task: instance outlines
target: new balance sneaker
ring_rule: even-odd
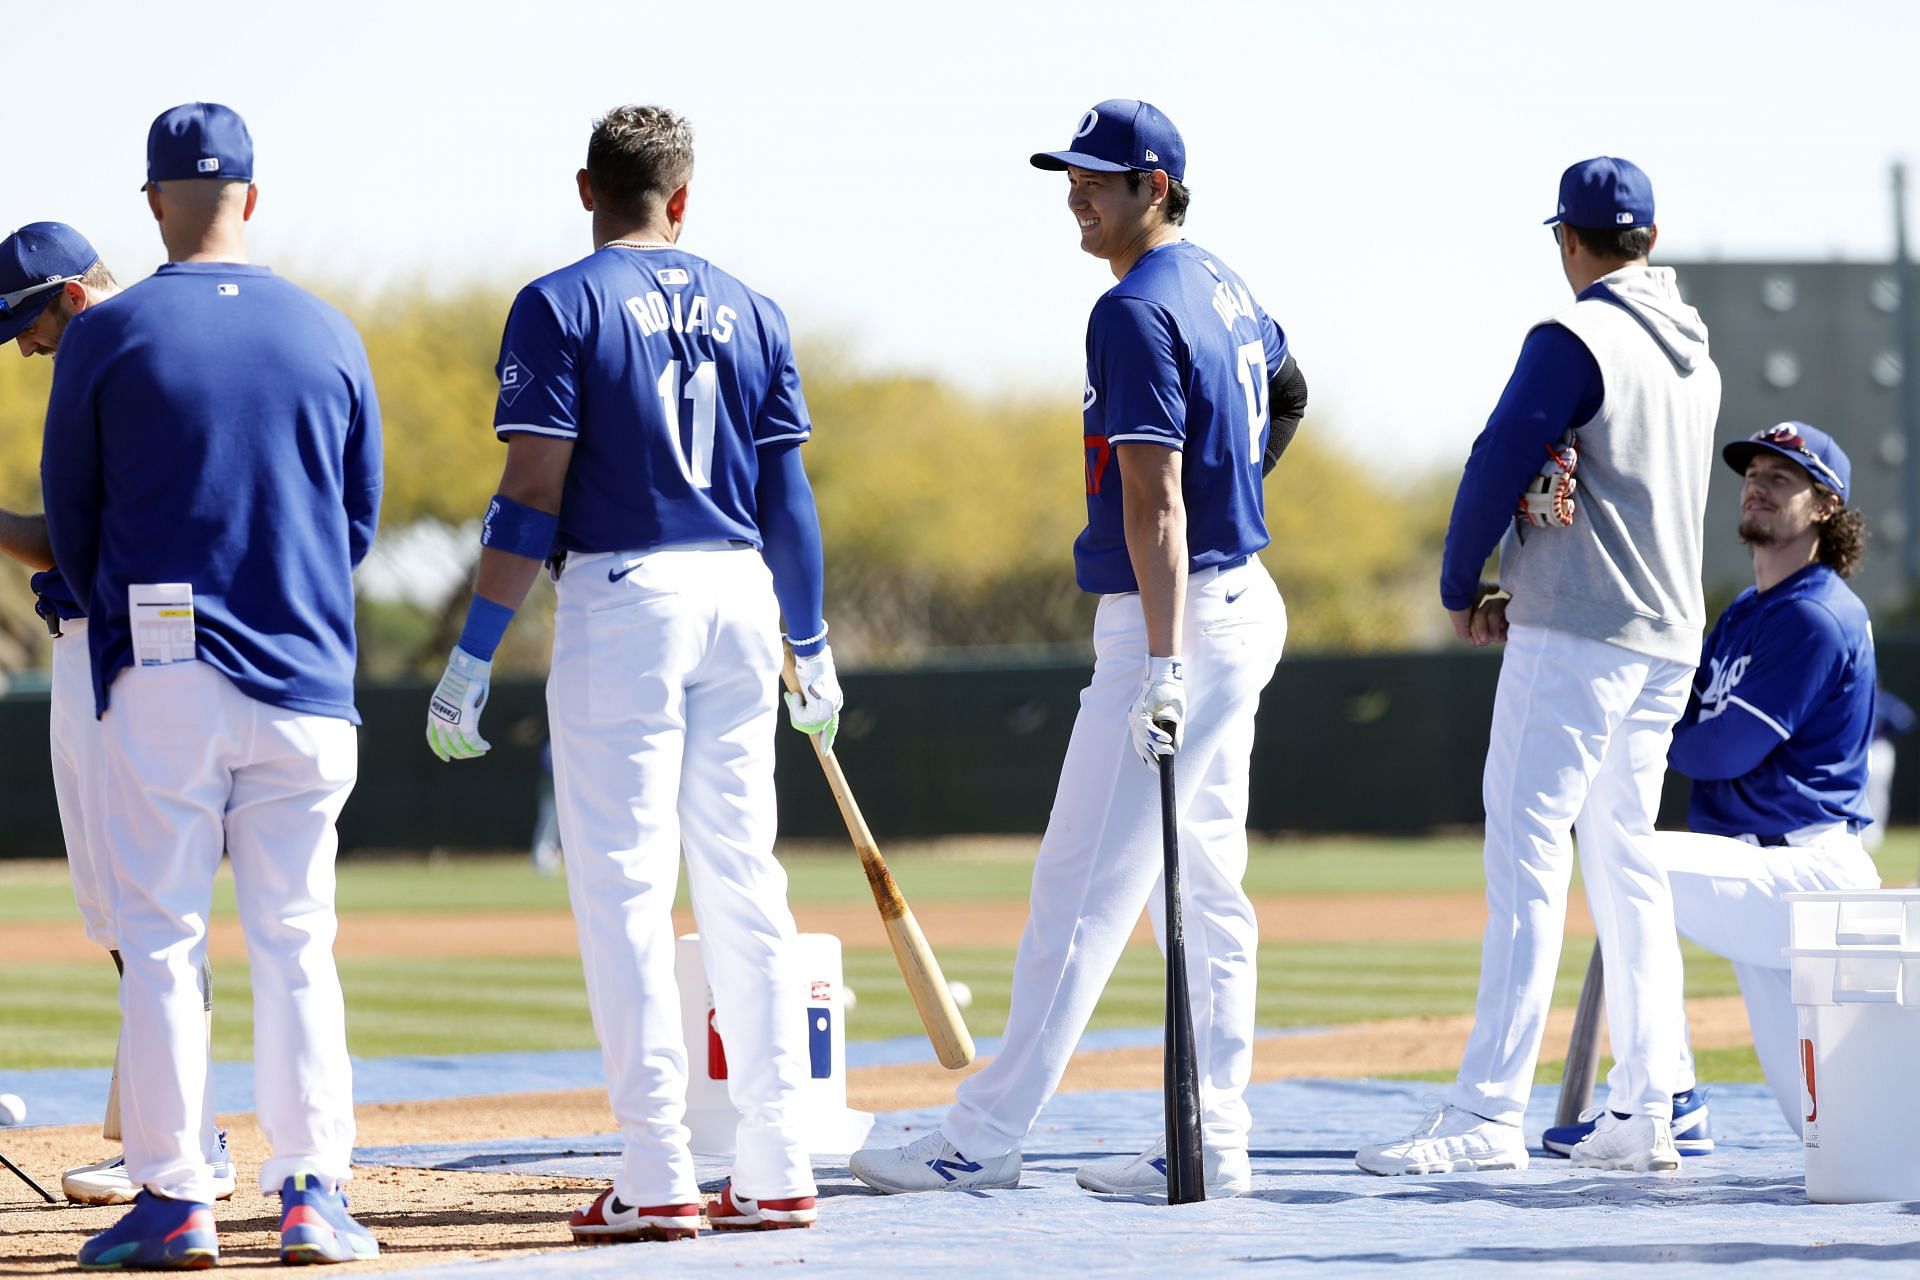
[[[68,1170],[62,1176],[62,1186],[68,1200],[72,1203],[94,1205],[113,1205],[133,1202],[136,1190],[126,1172],[124,1153],[106,1160]],[[230,1200],[236,1188],[236,1177],[227,1146],[227,1131],[220,1131],[217,1136],[216,1156],[211,1165],[215,1183],[215,1199]]]
[[[1166,1140],[1162,1137],[1140,1155],[1111,1157],[1093,1162],[1077,1170],[1076,1181],[1082,1188],[1101,1194],[1143,1194],[1164,1193],[1167,1188]],[[1206,1145],[1203,1149],[1205,1194],[1210,1198],[1224,1198],[1244,1195],[1251,1191],[1251,1171],[1248,1153],[1243,1149],[1225,1150]]]
[[[756,1200],[737,1192],[730,1180],[723,1186],[717,1199],[707,1207],[706,1218],[715,1231],[811,1228],[817,1217],[815,1196]]]
[[[937,1129],[914,1142],[898,1148],[869,1148],[856,1153],[849,1160],[851,1172],[866,1184],[884,1193],[1011,1188],[1018,1187],[1022,1156],[1018,1150],[987,1160],[972,1160],[952,1146]]]
[[[582,1244],[604,1244],[625,1242],[691,1240],[697,1238],[702,1206],[695,1202],[650,1207],[628,1206],[618,1201],[610,1188],[591,1203],[571,1212],[568,1224],[575,1242]]]
[[[143,1189],[133,1198],[133,1209],[111,1228],[89,1239],[78,1253],[79,1267],[90,1270],[180,1270],[213,1268],[218,1259],[217,1233],[211,1207],[208,1203],[179,1200],[158,1196]]]
[[[1710,1155],[1715,1149],[1705,1091],[1697,1088],[1673,1095],[1672,1137],[1676,1149],[1683,1158]],[[1567,1156],[1575,1146],[1592,1132],[1605,1107],[1595,1107],[1582,1112],[1576,1124],[1547,1128],[1542,1137],[1542,1147],[1547,1154]]]
[[[298,1172],[285,1180],[281,1190],[280,1259],[283,1264],[343,1263],[374,1258],[380,1253],[374,1237],[348,1213],[347,1202],[342,1192],[325,1190],[315,1175]]]
[[[1359,1148],[1354,1161],[1364,1171],[1379,1175],[1408,1175],[1527,1169],[1529,1160],[1521,1127],[1489,1120],[1458,1107],[1444,1105],[1427,1114],[1420,1127],[1406,1137]]]
[[[1642,1115],[1623,1117],[1605,1109],[1596,1119],[1594,1131],[1572,1149],[1568,1159],[1577,1167],[1644,1172],[1669,1172],[1679,1169],[1680,1161],[1668,1120]]]

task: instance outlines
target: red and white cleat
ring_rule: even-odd
[[[718,1198],[709,1205],[706,1216],[715,1231],[811,1228],[817,1218],[816,1199],[812,1196],[757,1201],[736,1192],[729,1180],[722,1188]]]
[[[572,1211],[568,1224],[576,1244],[599,1244],[648,1241],[691,1240],[697,1238],[701,1207],[697,1202],[651,1207],[627,1206],[616,1200],[610,1188],[590,1204]]]

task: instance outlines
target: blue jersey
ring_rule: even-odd
[[[556,549],[578,552],[635,551],[677,543],[731,539],[762,546],[755,494],[762,446],[805,440],[811,430],[784,316],[776,305],[708,262],[684,250],[608,247],[526,286],[515,300],[503,336],[494,429],[501,438],[529,434],[572,440],[575,446],[564,488]]]
[[[1151,250],[1095,306],[1088,324],[1084,432],[1088,522],[1074,546],[1077,582],[1083,590],[1106,595],[1138,590],[1125,540],[1121,481],[1112,449],[1121,443],[1141,443],[1181,449],[1190,571],[1244,558],[1268,545],[1261,471],[1268,426],[1269,382],[1287,356],[1286,339],[1236,274],[1196,245],[1178,240]]]
[[[1669,760],[1672,767],[1694,779],[1689,819],[1691,829],[1715,834],[1777,836],[1820,822],[1871,820],[1865,800],[1868,749],[1873,732],[1876,664],[1866,607],[1834,571],[1814,563],[1763,592],[1750,587],[1729,606],[1708,636],[1690,704],[1676,727]]]
[[[364,347],[350,323],[335,310],[262,266],[195,262],[168,264],[106,305],[85,309],[64,330],[43,440],[42,485],[55,560],[86,614],[97,706],[104,713],[113,678],[132,661],[129,586],[184,582],[193,588],[195,654],[251,698],[291,710],[359,721],[352,702],[356,651],[351,573],[373,541],[381,490],[381,422]]]

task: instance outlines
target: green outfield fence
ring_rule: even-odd
[[[1498,652],[1459,650],[1425,654],[1288,658],[1264,696],[1254,757],[1250,826],[1259,832],[1414,833],[1481,822],[1480,773],[1498,667]],[[1039,832],[1045,821],[1088,660],[1055,653],[1015,657],[989,651],[943,665],[844,673],[850,705],[840,736],[841,761],[880,842],[956,834]],[[361,780],[339,825],[345,850],[484,850],[525,847],[534,823],[545,715],[540,684],[497,683],[485,722],[495,750],[479,761],[445,765],[430,755],[422,739],[428,683],[362,687]],[[0,857],[57,856],[62,850],[46,750],[46,694],[20,693],[0,697]],[[781,831],[789,837],[836,837],[845,832],[804,739],[784,729],[778,736]],[[1879,648],[1882,682],[1908,702],[1920,706],[1920,637],[1882,640]],[[1920,739],[1911,739],[1896,778],[1895,821],[1920,822]],[[1662,825],[1684,823],[1685,782],[1669,776]]]

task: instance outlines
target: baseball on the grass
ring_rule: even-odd
[[[950,994],[956,1008],[964,1010],[970,1006],[972,999],[972,993],[969,985],[961,981],[950,981],[948,985]]]
[[[857,997],[854,989],[843,984],[842,989],[842,1003],[843,1009],[853,1009],[857,1003]]]
[[[19,1095],[11,1093],[0,1094],[0,1125],[18,1125],[24,1123],[26,1116],[26,1104]]]

